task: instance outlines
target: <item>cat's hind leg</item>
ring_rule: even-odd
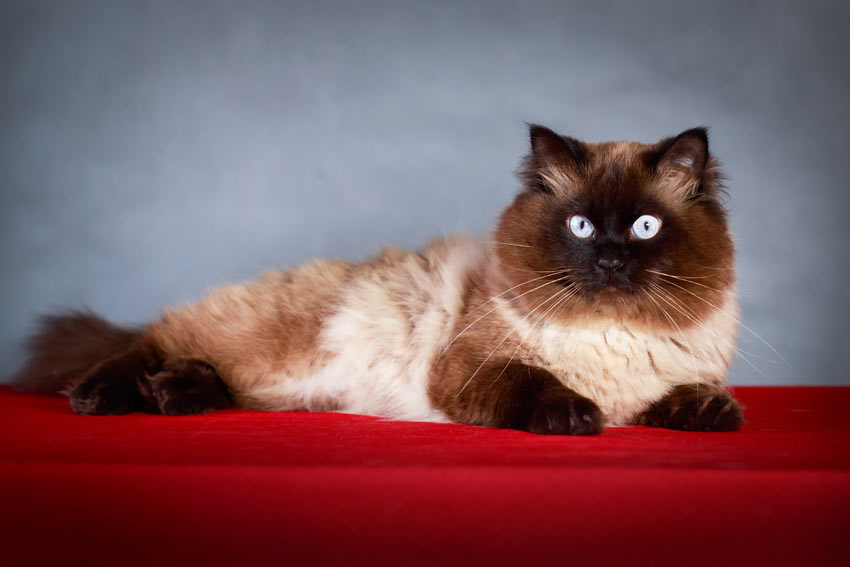
[[[139,411],[172,415],[190,415],[233,407],[230,392],[213,367],[200,361],[192,360],[170,363],[164,366],[158,358],[142,347],[137,346],[95,365],[70,392],[70,405],[75,413],[87,415],[119,415]]]
[[[75,413],[83,415],[120,415],[138,411],[151,411],[153,408],[148,397],[144,395],[142,386],[146,379],[146,374],[155,361],[147,355],[144,348],[137,344],[119,354],[109,357],[97,364],[82,376],[80,380],[75,382],[69,393],[70,406]]]
[[[190,415],[204,413],[215,410],[230,408],[234,405],[229,390],[213,367],[200,361],[180,361],[163,369],[163,370],[148,378],[146,385],[160,413],[164,415]]]

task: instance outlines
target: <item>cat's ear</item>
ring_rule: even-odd
[[[573,184],[587,157],[587,148],[582,142],[566,136],[559,135],[548,128],[535,124],[529,124],[529,133],[531,152],[526,158],[521,175],[531,188],[548,192],[565,189]]]
[[[532,153],[541,165],[550,164],[573,166],[579,166],[584,162],[586,155],[586,148],[582,142],[566,136],[559,135],[550,129],[536,124],[529,124],[529,135]]]
[[[685,200],[697,196],[703,186],[707,166],[709,162],[708,140],[706,127],[699,127],[684,131],[677,136],[665,139],[657,144],[654,152],[653,159],[660,180],[665,189],[671,191]]]

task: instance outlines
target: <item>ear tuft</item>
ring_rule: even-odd
[[[709,158],[707,129],[703,127],[688,129],[675,137],[663,140],[657,144],[654,154],[656,162],[656,169],[665,186],[685,199],[694,197],[698,194],[702,185]]]
[[[529,124],[529,134],[532,154],[543,164],[563,162],[570,162],[575,166],[581,165],[586,157],[586,148],[581,142],[572,138],[560,135],[548,128],[537,124]]]
[[[531,188],[548,192],[556,188],[570,183],[570,179],[576,176],[587,158],[587,150],[583,143],[570,137],[562,136],[548,128],[537,124],[528,124],[531,152],[526,158],[520,175]]]

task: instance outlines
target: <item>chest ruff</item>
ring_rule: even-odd
[[[689,327],[664,331],[643,329],[626,325],[621,322],[603,321],[572,325],[547,322],[540,326],[532,326],[504,300],[500,306],[501,315],[516,331],[521,343],[516,352],[515,360],[548,370],[569,388],[595,401],[602,411],[608,425],[624,425],[668,392],[671,387],[681,384],[723,384],[735,352],[737,334],[738,308],[734,296],[730,291],[723,304],[706,319]]]

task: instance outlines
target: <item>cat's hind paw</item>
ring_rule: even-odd
[[[144,401],[138,390],[136,378],[131,374],[126,374],[122,368],[113,369],[108,364],[97,369],[75,386],[69,396],[70,407],[75,413],[83,415],[121,415],[144,409]]]
[[[185,361],[164,370],[149,378],[149,388],[161,414],[173,416],[202,414],[215,410],[233,407],[229,392],[214,368],[199,361]]]

